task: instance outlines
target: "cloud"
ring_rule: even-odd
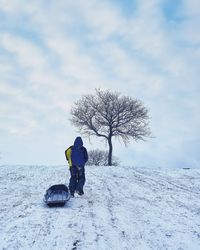
[[[18,61],[21,66],[28,69],[31,68],[31,70],[39,70],[40,68],[44,68],[46,63],[45,55],[41,49],[40,49],[31,42],[26,40],[19,37],[13,36],[10,34],[5,34],[5,33],[1,35],[1,43],[3,48],[16,55]]]
[[[127,12],[127,2],[105,1],[52,1],[48,2],[36,0],[31,4],[25,1],[10,1],[0,0],[1,11],[7,20],[1,24],[0,47],[1,56],[0,63],[1,129],[6,133],[16,133],[34,138],[36,132],[46,134],[46,140],[49,134],[55,133],[54,141],[58,140],[64,143],[63,134],[66,128],[68,140],[72,140],[75,133],[68,121],[71,105],[83,94],[94,92],[95,87],[120,91],[124,94],[141,99],[149,107],[152,118],[151,126],[156,139],[144,144],[130,144],[129,159],[134,151],[138,153],[137,161],[144,159],[143,154],[152,162],[165,162],[169,158],[177,164],[177,158],[180,162],[180,156],[189,152],[190,156],[183,156],[186,160],[196,155],[188,151],[187,142],[197,146],[199,119],[197,115],[199,107],[199,86],[198,81],[200,52],[199,43],[199,4],[197,0],[187,1],[180,1],[175,7],[173,1],[168,2],[168,7],[166,11],[166,1],[151,0],[147,2],[135,1],[134,7],[130,5],[131,11]],[[119,145],[119,151],[125,153],[126,149]],[[172,151],[179,152],[177,157]],[[121,7],[126,3],[126,9]]]

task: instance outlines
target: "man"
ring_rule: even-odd
[[[75,142],[74,140],[74,145],[69,147],[65,152],[66,159],[67,159],[69,164],[71,177],[70,176],[69,188],[71,196],[72,197],[74,197],[75,190],[79,195],[83,195],[84,194],[83,187],[85,183],[85,163],[87,162],[88,158],[87,149],[83,146],[83,142],[81,137],[76,137]]]

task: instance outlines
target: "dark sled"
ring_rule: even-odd
[[[66,202],[70,199],[70,194],[68,188],[68,187],[63,184],[58,184],[50,187],[46,192],[44,196],[44,201],[49,207],[60,206],[64,206]]]

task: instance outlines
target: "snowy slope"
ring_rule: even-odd
[[[86,173],[87,181],[85,187],[85,195],[81,197],[76,197],[68,202],[64,208],[49,208],[44,205],[42,200],[46,189],[53,184],[65,183],[67,177],[67,167],[61,166],[50,167],[42,166],[0,166],[0,192],[1,196],[0,217],[0,249],[26,249],[49,250],[53,249],[64,250],[80,250],[118,250],[177,249],[200,249],[200,170],[159,170],[125,167],[86,167]]]

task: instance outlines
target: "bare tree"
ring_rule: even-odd
[[[150,135],[150,130],[148,126],[149,122],[148,110],[144,107],[142,102],[136,99],[126,96],[121,96],[121,94],[117,92],[112,92],[108,90],[104,91],[96,88],[96,95],[83,95],[81,99],[75,103],[71,110],[71,114],[72,116],[71,120],[72,124],[79,128],[80,131],[88,136],[94,135],[103,138],[107,141],[109,147],[108,158],[108,165],[111,166],[112,164],[112,155],[113,149],[112,138],[115,137],[121,138],[125,144],[125,145],[130,142],[130,139],[139,140],[144,140],[144,138]]]
[[[95,165],[96,166],[104,166],[108,165],[108,152],[103,150],[96,149],[88,151],[88,157],[89,155],[88,159],[89,157],[87,164],[89,166]],[[113,156],[112,159],[112,165],[117,166],[119,165],[119,159],[117,157]]]

